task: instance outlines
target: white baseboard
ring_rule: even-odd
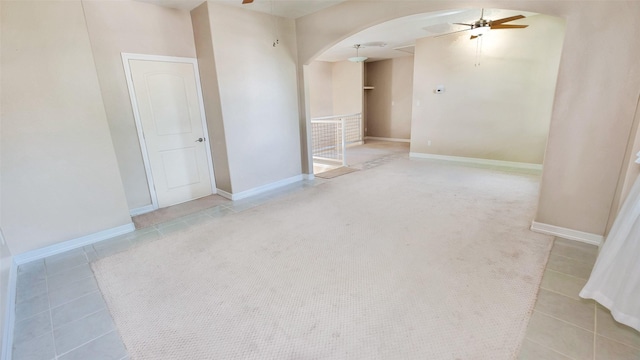
[[[604,237],[601,235],[594,234],[580,231],[561,227],[533,221],[531,226],[531,230],[537,232],[549,235],[560,237],[565,239],[572,240],[594,245],[599,246],[603,243]]]
[[[363,139],[368,140],[377,140],[393,142],[399,142],[410,143],[410,139],[393,138],[379,137],[367,136]]]
[[[14,262],[19,265],[44,258],[95,243],[117,236],[131,232],[135,230],[135,226],[132,222],[127,224],[77,238],[20,254],[14,256]]]
[[[442,155],[423,153],[410,152],[410,158],[416,158],[440,160],[463,163],[475,164],[479,165],[490,166],[514,168],[542,171],[543,166],[539,164],[516,162],[496,160],[476,158],[463,157]]]
[[[303,179],[306,180],[313,180],[315,179],[315,175],[313,174],[303,174]]]
[[[149,205],[132,209],[130,209],[130,216],[135,216],[143,214],[156,210],[152,204]]]
[[[217,190],[217,194],[227,199],[232,200],[233,200],[233,195],[230,193],[226,191],[219,189],[215,189]]]
[[[2,351],[0,355],[0,359],[5,360],[12,360],[12,351],[15,320],[15,307],[16,299],[17,277],[17,264],[13,259],[9,259],[12,263],[10,270],[7,291],[7,301],[5,317],[3,328]]]
[[[237,193],[231,193],[218,189],[217,190],[219,195],[234,201],[239,200],[260,194],[269,191],[297,182],[302,181],[305,175],[301,174],[272,183],[264,185]]]

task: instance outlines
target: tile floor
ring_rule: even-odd
[[[636,360],[640,359],[640,333],[614,321],[608,310],[598,305],[594,301],[581,299],[578,294],[588,279],[597,255],[597,247],[556,237],[543,277],[534,311],[530,320],[519,358],[523,360],[566,360],[570,359],[579,360]]]
[[[96,360],[105,359],[122,360],[129,358],[105,304],[89,265],[91,261],[116,253],[200,223],[255,207],[272,199],[317,185],[327,180],[317,179],[299,183],[259,196],[218,206],[102,242],[20,266],[18,273],[13,359],[18,360]],[[597,254],[597,247],[556,238],[543,278],[534,312],[530,321],[519,358],[523,360],[564,359],[609,359],[640,359],[640,333],[614,322],[608,311],[592,302],[580,299],[577,295],[589,275]]]

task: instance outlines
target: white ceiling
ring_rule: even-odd
[[[346,0],[255,0],[250,4],[242,4],[242,0],[210,0],[211,2],[223,4],[275,15],[292,19],[307,15],[342,2]],[[204,2],[204,0],[136,0],[139,1],[152,3],[157,5],[189,11],[196,7]]]
[[[468,27],[452,24],[457,22],[466,23],[472,23],[480,18],[481,9],[456,9],[451,10],[411,15],[374,26],[347,38],[335,45],[319,56],[316,60],[333,62],[345,60],[356,55],[354,44],[363,44],[358,55],[367,57],[372,61],[412,55],[416,40],[421,38],[440,35],[455,31],[468,29]],[[310,14],[345,1],[346,0],[255,0],[250,4],[242,4],[242,0],[210,0],[208,1],[275,15],[293,19]],[[189,11],[201,4],[205,0],[136,0],[162,6]],[[494,9],[484,9],[484,18],[492,20],[521,14],[525,16],[536,15],[528,12]],[[515,24],[527,24],[526,19],[511,22]],[[386,44],[385,46],[374,45],[379,43]]]
[[[240,7],[250,10],[271,14],[292,19],[304,16],[343,2],[345,0],[278,0],[274,1],[256,0],[250,4],[242,4],[240,0],[214,0],[214,2],[218,2]]]
[[[418,14],[397,19],[368,28],[340,42],[319,56],[316,60],[333,62],[345,60],[356,55],[355,44],[362,44],[358,55],[369,57],[368,61],[372,61],[407,56],[413,53],[414,46],[417,39],[445,34],[455,31],[468,29],[468,27],[460,25],[454,25],[455,22],[472,23],[480,18],[481,9],[458,9],[452,10]],[[521,14],[525,16],[535,15],[535,13],[508,10],[490,9],[484,9],[484,18],[490,20],[503,18]],[[526,18],[508,24],[526,24]],[[457,36],[468,36],[467,32],[460,32]],[[387,46],[381,47],[374,44],[383,42]],[[446,36],[456,36],[455,34]]]

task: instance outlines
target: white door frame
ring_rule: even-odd
[[[150,194],[152,202],[152,206],[154,210],[159,208],[158,201],[151,170],[147,148],[143,133],[143,129],[134,88],[129,60],[137,60],[163,62],[188,63],[193,65],[196,83],[197,93],[204,135],[209,138],[201,86],[198,64],[195,58],[178,57],[128,53],[121,53],[130,98],[143,159]],[[207,157],[211,183],[212,194],[216,194],[217,190],[215,182],[213,161],[211,151],[211,147],[207,144]],[[208,139],[208,143],[212,139]]]

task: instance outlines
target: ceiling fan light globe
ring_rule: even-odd
[[[472,29],[469,33],[473,36],[481,36],[487,33],[490,29],[490,27],[488,26],[480,26],[482,27],[477,27]]]
[[[348,58],[349,61],[354,62],[363,62],[367,60],[368,58],[369,57],[359,56],[355,56],[357,57],[352,57]]]

